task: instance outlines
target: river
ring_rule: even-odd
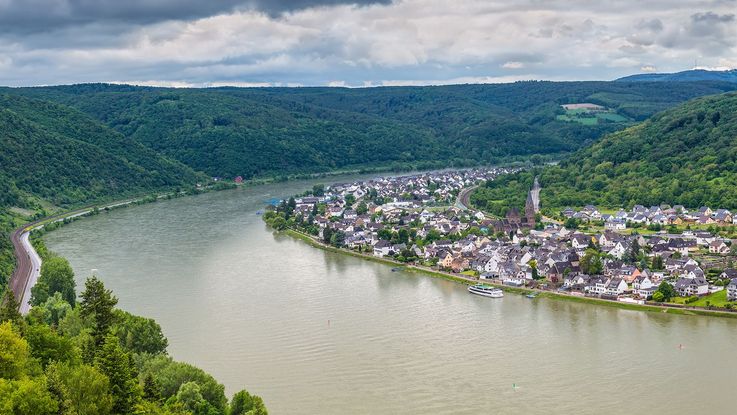
[[[737,380],[737,320],[647,313],[543,298],[532,299],[510,294],[499,300],[469,295],[462,285],[413,273],[393,272],[389,266],[312,248],[303,242],[270,232],[256,213],[266,200],[301,192],[318,180],[240,188],[117,210],[72,223],[46,236],[47,247],[71,260],[80,287],[93,268],[119,298],[119,307],[158,320],[169,340],[170,355],[205,369],[225,384],[228,395],[244,388],[263,397],[272,414],[651,414],[735,413],[733,391]],[[320,182],[347,180],[338,176]]]

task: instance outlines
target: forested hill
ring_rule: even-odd
[[[737,85],[729,83],[681,83],[663,84],[611,82],[520,82],[511,84],[347,89],[343,88],[243,88],[175,89],[96,84],[5,90],[9,93],[31,96],[74,107],[111,127],[128,138],[211,176],[233,177],[239,175],[246,177],[325,171],[337,169],[404,164],[415,168],[497,162],[535,154],[558,155],[577,150],[606,133],[622,129],[659,111],[694,97],[737,89]],[[563,120],[567,112],[559,105],[567,103],[592,103],[607,107],[610,111],[603,117],[583,118],[579,115]]]
[[[636,74],[617,79],[617,81],[631,82],[635,81],[650,82],[662,81],[666,82],[675,81],[716,81],[733,82],[737,83],[737,69],[721,71],[714,71],[708,70],[697,69],[671,73],[656,73]]]
[[[0,94],[0,198],[0,206],[25,206],[27,196],[35,196],[61,206],[98,199],[102,197],[134,194],[169,187],[191,185],[203,177],[181,163],[164,158],[151,149],[115,131],[77,110],[50,102],[16,96]]]
[[[535,172],[527,172],[489,183],[474,194],[471,199],[475,204],[499,212],[510,206],[523,204],[534,175],[539,174],[542,186],[541,207],[583,206],[590,203],[606,207],[630,207],[634,205],[682,204],[687,207],[696,208],[704,205],[733,209],[737,208],[737,193],[733,192],[737,185],[737,92],[700,98],[658,114],[644,123],[607,136],[595,144],[572,155],[556,166],[550,166]]]

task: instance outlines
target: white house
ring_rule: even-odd
[[[727,300],[730,301],[737,301],[737,278],[735,278],[731,280],[730,284],[728,284],[727,289]]]
[[[618,296],[628,290],[628,286],[624,279],[619,277],[615,277],[610,280],[606,287],[605,295]]]
[[[725,241],[718,240],[711,242],[709,245],[709,252],[713,254],[717,254],[724,255],[729,253],[730,249],[724,242]]]
[[[646,298],[651,295],[654,287],[653,283],[647,274],[642,274],[636,278],[633,282],[633,292],[641,297]]]
[[[391,250],[392,246],[390,242],[383,240],[379,240],[373,247],[373,255],[378,257],[382,257],[390,255]]]
[[[606,230],[617,231],[625,230],[626,228],[626,224],[623,220],[616,220],[609,221],[605,223],[605,228]]]
[[[685,297],[693,296],[695,295],[700,296],[708,294],[709,290],[709,286],[708,283],[704,277],[689,278],[687,277],[680,277],[676,282],[674,287],[680,296]]]

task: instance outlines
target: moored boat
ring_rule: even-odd
[[[501,289],[485,284],[478,284],[471,286],[469,286],[468,291],[473,294],[494,298],[499,298],[503,297],[503,292]]]

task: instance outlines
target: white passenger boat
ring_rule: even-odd
[[[468,290],[470,293],[493,298],[499,298],[503,297],[503,292],[501,289],[485,284],[478,284],[471,286],[469,286]]]

